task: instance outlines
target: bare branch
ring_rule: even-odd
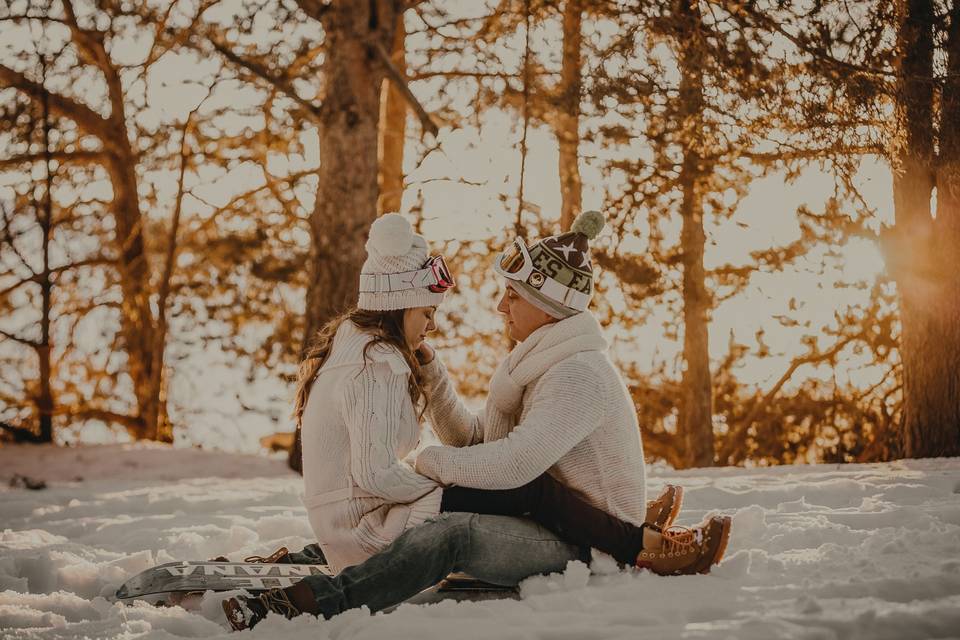
[[[392,62],[389,55],[380,42],[375,42],[372,46],[385,70],[389,79],[405,98],[418,117],[424,130],[430,132],[435,138],[438,134],[438,127],[410,89],[405,78]]]
[[[105,146],[114,146],[111,141],[112,135],[108,121],[92,109],[85,105],[62,95],[48,91],[40,84],[29,79],[22,73],[0,64],[0,86],[6,86],[16,88],[28,96],[35,102],[39,104],[46,94],[52,112],[72,120],[87,133],[98,137]]]
[[[102,256],[95,256],[93,257],[59,266],[48,270],[51,277],[76,268],[87,266],[114,264],[115,260]],[[34,273],[31,277],[23,279],[1,290],[0,291],[0,299],[4,298],[17,289],[24,285],[32,282],[36,283],[40,283],[42,278],[42,274]]]
[[[56,412],[56,415],[67,415],[78,421],[93,420],[99,420],[104,422],[121,424],[129,430],[137,432],[143,429],[144,425],[143,421],[140,417],[123,414],[104,409],[94,408],[83,408],[59,407]]]
[[[320,108],[312,102],[301,97],[288,79],[274,75],[264,66],[236,53],[216,36],[210,35],[209,40],[214,48],[229,61],[243,68],[269,83],[273,86],[305,108],[315,122],[320,122]]]
[[[20,337],[1,329],[0,330],[0,336],[4,337],[8,339],[30,347],[34,349],[39,349],[41,345],[40,344],[25,338]]]
[[[814,364],[831,361],[847,346],[854,341],[863,337],[863,331],[842,339],[825,352],[820,352],[814,349],[811,353],[795,358],[774,385],[743,419],[730,432],[725,438],[725,444],[718,457],[721,464],[725,464],[742,437],[760,415],[773,401],[782,388],[792,377],[799,367],[806,364]]]
[[[48,154],[42,153],[34,153],[21,155],[8,158],[0,158],[0,170],[4,170],[20,166],[20,165],[44,160],[48,157],[50,159],[65,163],[84,164],[90,164],[95,163],[102,164],[106,158],[106,153],[102,151],[55,151]]]

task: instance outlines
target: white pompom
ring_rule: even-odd
[[[373,250],[383,256],[403,256],[411,249],[414,237],[413,228],[404,217],[397,213],[387,213],[376,219],[371,226],[366,246],[368,251]]]

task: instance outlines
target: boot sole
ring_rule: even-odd
[[[684,489],[679,486],[675,486],[674,497],[671,507],[671,509],[666,521],[662,528],[669,528],[678,516],[682,505]]]
[[[221,605],[231,630],[235,632],[246,630],[248,628],[246,624],[236,622],[237,611],[239,607],[231,598],[222,601]]]
[[[723,516],[720,537],[720,543],[714,556],[710,563],[699,573],[703,574],[708,574],[713,566],[719,564],[722,560],[728,544],[732,523],[731,517],[727,516]]]
[[[683,488],[672,484],[672,498],[669,511],[666,516],[661,518],[662,512],[658,512],[658,514],[648,522],[646,522],[662,529],[666,529],[671,527],[678,516],[681,509],[683,497]]]

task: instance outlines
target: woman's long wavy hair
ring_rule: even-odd
[[[317,333],[309,345],[299,368],[294,409],[292,415],[299,428],[313,381],[329,354],[336,333],[343,322],[350,321],[360,328],[374,335],[374,339],[365,346],[363,354],[366,363],[368,349],[379,343],[384,343],[397,348],[403,356],[412,373],[408,382],[408,391],[414,407],[420,406],[419,416],[421,419],[426,409],[427,399],[422,387],[422,377],[420,365],[413,351],[406,342],[403,325],[404,309],[384,311],[373,311],[354,308],[327,322]]]

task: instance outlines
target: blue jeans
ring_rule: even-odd
[[[318,544],[312,543],[303,548],[300,552],[291,552],[280,562],[288,564],[327,564],[327,560]]]
[[[562,571],[570,560],[589,560],[589,549],[568,544],[549,531],[527,519],[503,516],[453,512],[443,514],[405,532],[381,552],[333,577],[314,575],[303,580],[311,589],[321,615],[328,618],[349,609],[367,606],[373,613],[394,606],[438,583],[450,573],[460,571],[491,584],[511,586],[532,575]]]

